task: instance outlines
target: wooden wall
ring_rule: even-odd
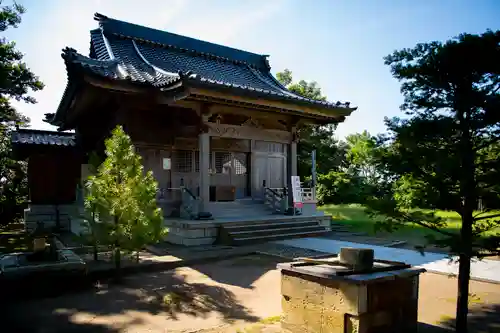
[[[28,159],[28,183],[30,194],[30,204],[67,204],[75,201],[76,187],[79,182],[81,167],[81,162],[77,155],[72,152],[64,153],[60,151],[55,152],[34,154]]]

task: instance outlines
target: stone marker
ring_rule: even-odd
[[[340,263],[345,264],[349,266],[355,270],[368,270],[373,267],[374,257],[374,249],[370,249],[352,248],[346,247],[340,249],[339,260]]]

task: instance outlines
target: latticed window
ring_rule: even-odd
[[[185,173],[192,172],[193,166],[193,151],[181,150],[174,152],[174,164],[173,162],[174,171],[179,172],[183,172]]]
[[[247,173],[247,154],[243,153],[234,153],[233,156],[232,162],[235,172],[236,175],[246,175]]]
[[[230,173],[231,167],[231,153],[227,152],[216,152],[214,153],[215,165],[215,172],[218,173],[226,174]]]

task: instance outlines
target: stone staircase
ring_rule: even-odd
[[[330,231],[329,225],[330,217],[326,216],[288,216],[277,214],[263,204],[247,199],[233,202],[213,203],[211,206],[213,217],[220,221],[228,220],[226,223],[221,223],[218,232],[218,242],[223,244],[232,245],[244,245],[283,239],[302,237],[310,237],[322,235]]]
[[[215,219],[228,219],[235,220],[233,219],[261,218],[264,216],[268,216],[275,215],[275,213],[261,202],[250,199],[240,199],[240,200],[228,202],[211,202],[209,205],[209,210],[212,214]]]

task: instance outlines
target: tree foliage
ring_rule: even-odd
[[[328,173],[318,175],[317,200],[320,205],[329,204],[337,204],[364,203],[364,198],[370,193],[370,189],[363,180],[363,178],[340,171],[331,171]]]
[[[85,208],[88,216],[94,217],[90,220],[90,228],[94,227],[94,240],[112,247],[114,252],[116,269],[120,269],[121,251],[139,251],[147,244],[154,243],[162,239],[165,234],[165,230],[163,226],[163,215],[161,209],[157,207],[156,200],[157,184],[151,171],[145,173],[142,165],[140,156],[136,154],[129,136],[123,131],[122,127],[119,126],[113,130],[112,135],[105,143],[106,149],[106,158],[97,169],[96,175],[90,176],[86,182]]]
[[[0,37],[0,44],[0,209],[0,223],[7,223],[22,217],[23,205],[28,196],[26,173],[26,163],[16,161],[11,158],[11,144],[10,139],[11,133],[15,126],[27,126],[30,120],[18,112],[11,104],[12,99],[29,103],[36,103],[35,99],[28,94],[32,91],[42,90],[43,85],[35,75],[22,60],[24,55],[16,47],[15,42],[9,41],[4,37]],[[25,8],[17,4],[10,6],[5,6],[0,9],[0,32],[4,32],[10,28],[16,28],[21,22],[21,15],[25,12]]]
[[[406,223],[415,223],[433,230],[442,237],[435,241],[439,245],[449,247],[451,252],[459,255],[459,292],[457,306],[457,331],[466,332],[468,287],[470,270],[470,259],[481,254],[480,250],[498,251],[500,235],[484,235],[499,225],[498,215],[485,211],[478,214],[474,213],[480,196],[498,200],[498,183],[500,168],[499,150],[500,130],[499,122],[500,118],[500,32],[489,31],[480,35],[464,34],[444,43],[438,42],[418,44],[414,48],[397,51],[385,58],[385,63],[390,66],[393,76],[402,82],[401,90],[405,100],[401,107],[407,117],[386,120],[391,146],[381,159],[388,170],[401,180],[395,182],[398,196],[371,201],[370,205],[374,211],[387,217],[386,227],[394,227]],[[415,199],[424,197],[428,205],[436,208],[456,211],[461,217],[462,223],[460,233],[454,234],[445,229],[446,222],[430,213],[410,211],[404,208],[416,204]]]
[[[338,171],[344,164],[344,148],[334,137],[335,125],[305,125],[298,129],[298,134],[300,139],[298,145],[298,172],[303,179],[311,175],[311,151],[316,150],[317,163],[316,167],[318,173],[327,173],[331,170]],[[283,72],[277,73],[276,77],[287,89],[301,96],[312,99],[325,101],[327,97],[322,95],[321,89],[316,82],[307,82],[303,80],[294,83],[291,70],[285,69]]]

